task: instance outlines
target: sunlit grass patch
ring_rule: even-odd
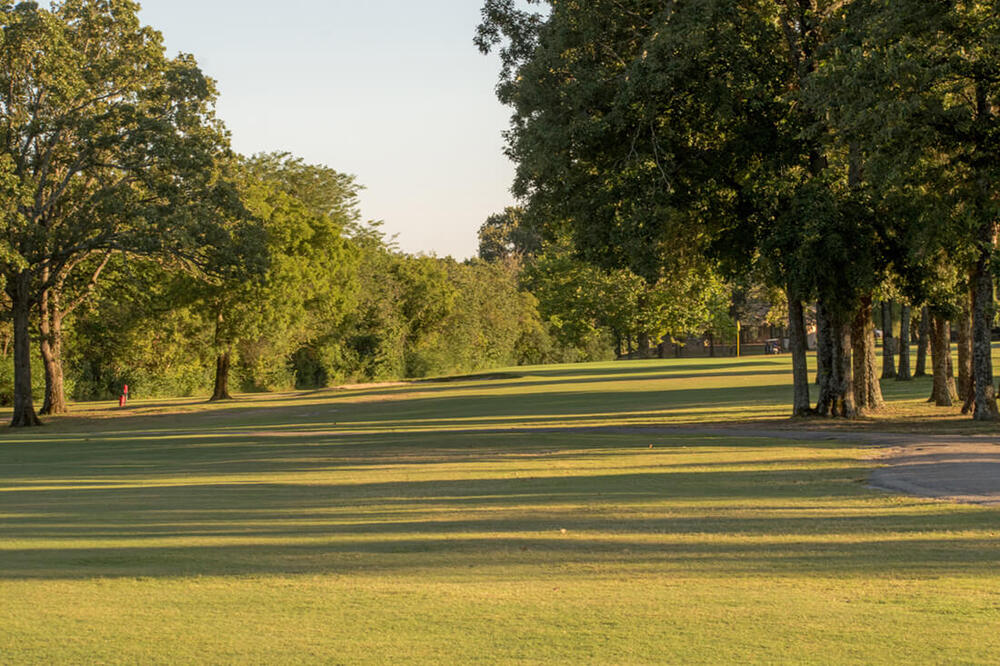
[[[995,661],[1000,654],[1000,514],[997,510],[916,499],[869,489],[865,481],[879,462],[877,449],[848,443],[761,438],[749,432],[675,434],[640,427],[718,420],[785,427],[786,375],[755,370],[787,370],[786,360],[757,357],[522,369],[512,378],[248,397],[226,406],[138,402],[138,414],[108,410],[101,420],[74,416],[37,431],[0,434],[0,652],[6,662],[252,662],[329,661],[337,663],[567,661],[602,663],[833,661]],[[923,390],[919,382],[886,392],[906,406]]]

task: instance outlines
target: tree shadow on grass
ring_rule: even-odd
[[[989,534],[998,512],[967,507],[934,513],[918,502],[902,507],[875,501],[876,495],[860,486],[869,468],[846,464],[830,469],[668,470],[609,474],[351,483],[264,483],[224,482],[132,487],[47,487],[6,491],[2,529],[6,545],[0,552],[0,579],[146,576],[358,573],[375,571],[410,572],[431,568],[453,570],[476,566],[529,567],[517,574],[530,577],[548,567],[579,565],[651,566],[729,574],[883,575],[976,574],[994,571],[1000,560],[998,540]],[[789,466],[810,462],[789,459]]]
[[[679,423],[702,420],[712,415],[722,418],[727,411],[750,412],[756,407],[773,408],[782,405],[790,390],[786,387],[691,388],[648,391],[621,391],[612,386],[606,391],[559,391],[505,395],[462,395],[446,396],[403,394],[375,402],[360,403],[321,401],[304,405],[296,404],[235,405],[182,414],[146,414],[105,419],[68,419],[49,427],[30,430],[0,431],[0,446],[14,442],[40,441],[74,433],[82,437],[138,437],[155,433],[202,432],[231,427],[271,427],[289,430],[313,428],[318,426],[384,428],[418,425],[422,427],[448,428],[495,427],[506,425],[558,424],[600,420],[655,419]]]
[[[778,448],[801,448],[803,443],[794,439],[768,439],[739,433],[672,435],[644,431],[623,433],[616,428],[585,428],[576,433],[564,430],[464,431],[396,433],[281,432],[277,433],[213,432],[145,439],[124,436],[93,441],[78,436],[6,445],[0,450],[0,486],[11,492],[24,485],[52,485],[145,483],[216,476],[253,475],[265,479],[277,474],[381,470],[390,467],[401,469],[446,464],[497,464],[506,473],[527,472],[526,463],[549,465],[576,463],[593,464],[610,455],[636,454],[636,465],[665,465],[675,455],[688,455],[700,449]],[[836,441],[807,443],[813,449],[840,447]]]
[[[766,400],[778,404],[787,402],[789,389],[780,382],[772,386],[720,388],[667,388],[657,391],[623,391],[621,387],[641,382],[684,382],[732,377],[736,382],[741,377],[764,375],[788,375],[788,369],[770,360],[708,363],[673,363],[659,362],[596,367],[586,365],[555,370],[526,370],[521,379],[465,381],[460,384],[420,382],[350,390],[337,389],[276,394],[249,394],[234,403],[206,405],[203,398],[139,401],[122,411],[116,405],[92,403],[74,406],[86,412],[50,420],[49,427],[36,431],[40,437],[45,430],[88,429],[107,429],[112,423],[121,428],[132,428],[141,423],[174,425],[177,419],[224,420],[228,419],[266,421],[280,414],[283,420],[296,419],[308,421],[346,410],[372,410],[371,401],[385,401],[418,412],[441,407],[444,413],[466,412],[490,414],[489,404],[500,409],[516,409],[512,414],[523,413],[526,405],[536,407],[527,414],[536,413],[538,404],[562,405],[573,396],[589,398],[594,403],[621,408],[637,401],[650,406],[683,409],[685,404],[728,404],[759,404],[763,391],[768,394]],[[559,387],[596,385],[607,384],[604,391],[566,390]],[[460,395],[476,390],[489,390],[487,395]],[[174,410],[174,413],[155,413],[159,410]],[[681,394],[690,394],[690,399],[683,399]]]

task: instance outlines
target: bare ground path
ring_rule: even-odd
[[[854,430],[735,427],[716,427],[682,426],[684,427],[618,428],[618,432],[648,432],[652,434],[675,435],[695,434],[804,440],[809,441],[841,441],[865,444],[884,448],[883,466],[874,471],[869,481],[870,487],[919,496],[971,504],[1000,505],[1000,436],[972,435],[932,435]]]

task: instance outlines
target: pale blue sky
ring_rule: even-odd
[[[207,74],[217,80],[220,92],[217,111],[232,133],[234,148],[244,154],[279,149],[357,176],[366,189],[362,195],[362,214],[369,219],[384,219],[387,231],[398,234],[399,247],[410,252],[431,252],[463,258],[476,254],[476,230],[486,217],[513,202],[509,190],[513,168],[502,152],[502,130],[507,126],[508,111],[497,102],[493,92],[499,68],[495,58],[481,56],[471,41],[479,18],[480,0],[285,0],[282,4],[261,0],[142,0],[142,20],[162,32],[169,53],[191,52]]]

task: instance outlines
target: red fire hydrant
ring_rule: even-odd
[[[126,403],[126,397],[124,393],[120,395],[119,400],[119,407],[124,407]]]

